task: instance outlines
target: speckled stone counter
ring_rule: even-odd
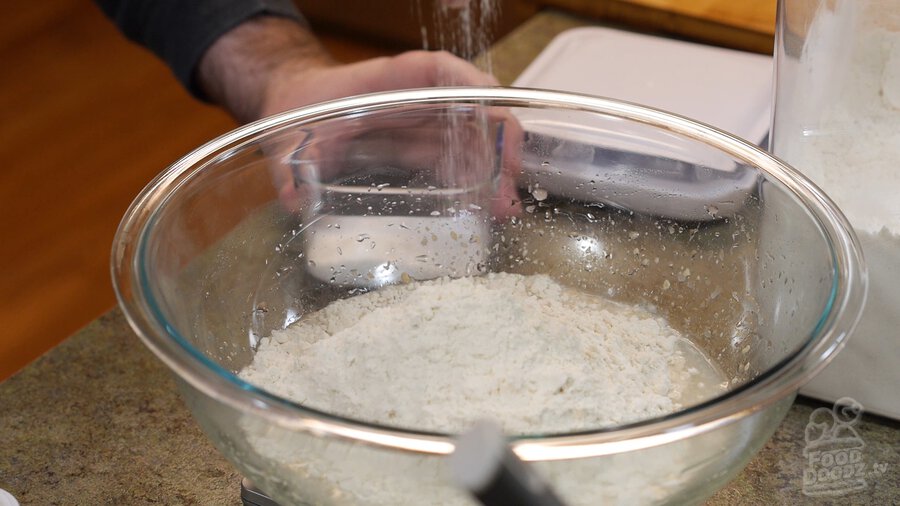
[[[239,505],[239,475],[206,439],[177,395],[175,384],[167,370],[132,334],[119,310],[114,309],[0,386],[0,487],[14,494],[24,505],[125,504]],[[734,482],[709,501],[709,505],[760,504],[851,504],[883,505],[900,503],[900,428],[896,423],[866,416],[856,428],[865,446],[861,452],[865,469],[866,487],[861,491],[827,500],[803,496],[803,471],[806,466],[804,430],[816,403],[804,401],[795,404],[772,439]]]
[[[240,476],[206,439],[177,394],[175,383],[166,369],[131,332],[119,310],[112,310],[10,379],[0,384],[0,485],[26,505],[112,504],[117,505],[169,504],[198,505],[240,505]],[[803,491],[803,475],[811,463],[803,451],[807,444],[804,435],[814,409],[824,406],[803,398],[794,405],[773,438],[736,479],[707,503],[711,505],[758,504],[900,504],[900,423],[866,415],[855,427],[861,445],[857,445],[864,482],[858,491],[826,499],[806,496]],[[494,46],[492,59],[494,72],[503,83],[509,84],[558,32],[587,23],[553,13],[540,15]]]
[[[207,440],[179,397],[172,376],[132,333],[120,311],[114,309],[0,385],[0,487],[14,494],[23,504],[46,505],[100,504],[239,504],[239,475]]]

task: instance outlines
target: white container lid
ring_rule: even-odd
[[[773,62],[769,56],[600,27],[587,27],[568,30],[557,36],[515,81],[514,86],[550,89],[595,95],[637,103],[679,114],[709,124],[755,143],[761,143],[766,137],[770,122]]]

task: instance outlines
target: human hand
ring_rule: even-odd
[[[337,98],[373,92],[447,85],[493,86],[499,84],[493,77],[480,71],[472,64],[445,52],[412,51],[393,57],[382,57],[351,64],[340,65],[331,60],[312,35],[294,22],[277,18],[262,18],[242,24],[217,41],[201,62],[198,79],[211,98],[225,107],[241,122],[250,121],[298,107]],[[304,186],[285,160],[299,144],[296,138],[275,146],[267,146],[272,168],[273,181],[286,208],[296,211],[304,199]],[[507,111],[493,111],[493,123],[503,122],[505,143],[503,166],[507,175],[517,164],[512,158],[521,139],[521,131]],[[314,149],[319,153],[327,152],[330,160],[340,159],[333,153],[340,153],[358,132],[320,136]],[[417,161],[401,160],[400,166],[424,166],[421,160],[435,155],[426,151],[443,145],[439,138],[422,139],[419,150],[403,150],[400,156],[421,158]],[[509,177],[501,177],[497,201],[508,203],[495,214],[508,215],[516,193]],[[338,163],[320,164],[318,177],[329,177]],[[463,150],[460,160],[471,158],[473,150]],[[425,135],[432,127],[408,135]],[[305,156],[316,156],[309,150]]]
[[[446,52],[411,51],[392,57],[382,57],[344,65],[326,65],[310,67],[299,61],[292,61],[281,67],[271,79],[264,93],[264,99],[256,116],[263,117],[297,107],[336,98],[381,91],[439,86],[495,86],[499,84],[494,77],[482,72],[470,63]]]
[[[392,57],[382,57],[350,64],[339,64],[332,59],[309,30],[290,20],[274,17],[263,17],[245,22],[223,36],[213,44],[201,60],[196,79],[211,100],[223,106],[240,122],[247,122],[290,109],[326,100],[365,93],[409,88],[458,85],[493,86],[498,84],[496,80],[473,65],[446,52],[412,51]]]

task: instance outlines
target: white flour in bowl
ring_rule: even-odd
[[[239,374],[244,380],[310,407],[364,421],[428,431],[454,432],[463,430],[476,419],[493,418],[512,434],[585,430],[664,415],[721,391],[719,374],[664,319],[641,308],[622,305],[561,286],[546,276],[492,274],[483,277],[435,280],[395,286],[336,302],[263,340],[251,365]]]
[[[239,373],[243,379],[304,405],[353,418],[420,430],[460,432],[476,419],[493,418],[512,434],[582,430],[658,416],[710,398],[724,390],[723,377],[699,351],[657,315],[640,308],[622,305],[559,285],[549,277],[497,273],[475,278],[443,279],[394,286],[335,302],[263,340],[251,365]],[[404,452],[318,436],[313,432],[284,429],[261,418],[249,415],[239,423],[263,476],[280,478],[268,484],[288,501],[315,504],[412,506],[421,504],[468,506],[475,503],[448,483],[440,456]],[[692,456],[711,445],[725,453],[743,450],[742,433],[717,432],[635,455],[545,463],[540,472],[557,487],[570,505],[633,504],[659,501],[668,494],[667,483],[681,481]]]

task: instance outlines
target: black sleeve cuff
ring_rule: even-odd
[[[96,0],[99,5],[128,38],[148,48],[168,65],[177,78],[193,96],[202,100],[207,99],[194,81],[195,70],[205,52],[219,37],[246,20],[259,15],[273,15],[305,22],[292,0]]]

